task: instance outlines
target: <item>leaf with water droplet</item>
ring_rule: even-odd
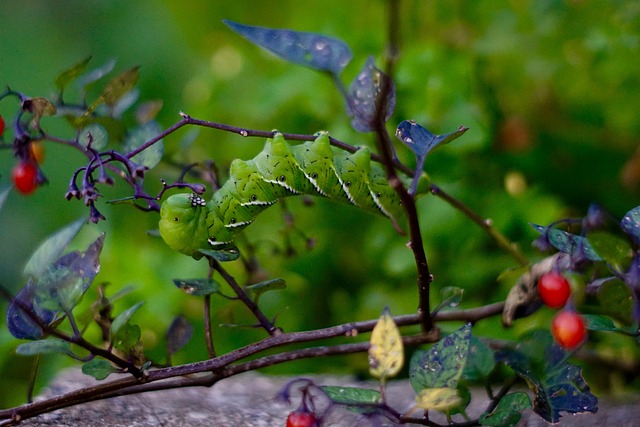
[[[534,403],[534,411],[550,423],[555,423],[559,421],[561,412],[575,413],[590,412],[595,413],[597,409],[597,397],[592,394],[589,387],[582,376],[581,368],[568,363],[569,354],[555,344],[549,331],[536,331],[522,338],[514,349],[505,348],[496,353],[496,360],[504,363],[511,367],[518,375],[525,379],[535,396]]]
[[[624,232],[628,234],[634,239],[637,244],[640,244],[640,206],[639,206],[632,209],[626,213],[621,222],[621,227]]]
[[[234,261],[238,259],[240,255],[239,250],[235,247],[223,250],[217,250],[199,249],[196,254],[202,256],[202,255],[213,258],[220,262],[225,262]]]
[[[452,286],[448,286],[441,289],[440,294],[441,298],[441,302],[432,311],[432,315],[433,315],[441,310],[446,307],[454,308],[460,305],[464,293],[464,289],[457,287]]]
[[[343,42],[337,39],[314,33],[297,31],[286,29],[278,29],[246,25],[227,20],[222,20],[227,26],[253,43],[268,50],[285,60],[321,71],[331,72],[336,78],[351,60],[353,55],[349,47]]]
[[[403,366],[404,360],[404,349],[400,333],[398,328],[390,314],[388,307],[386,307],[371,333],[370,343],[370,347],[368,351],[369,359],[370,374],[379,379],[383,383],[389,378],[395,376]]]
[[[425,159],[429,152],[438,146],[448,143],[456,139],[466,132],[468,128],[461,126],[455,131],[451,133],[442,135],[433,135],[430,131],[423,127],[413,120],[405,120],[398,125],[395,135],[399,139],[413,151],[417,159],[416,172],[409,190],[410,194],[415,194],[416,189],[419,178],[423,171]]]
[[[561,252],[570,254],[571,255],[581,255],[592,261],[602,261],[602,259],[594,249],[586,238],[582,236],[572,234],[562,230],[552,227],[546,227],[535,224],[531,224],[533,228],[541,234],[546,236],[551,245]]]
[[[411,386],[418,393],[425,388],[440,388],[444,387],[455,388],[466,364],[471,336],[471,324],[469,323],[452,333],[435,344],[427,351],[419,350],[414,353],[411,359],[409,367],[409,374]]]
[[[378,116],[377,108],[382,108],[381,114],[385,122],[389,120],[395,108],[396,97],[395,94],[395,87],[391,79],[379,69],[375,65],[373,57],[369,57],[359,74],[355,77],[350,86],[347,102],[348,112],[353,118],[351,123],[354,129],[360,132],[368,132],[375,129]],[[383,100],[378,99],[383,95],[383,90],[385,91]]]

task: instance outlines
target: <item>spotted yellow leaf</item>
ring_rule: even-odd
[[[455,388],[444,387],[442,388],[429,388],[421,391],[416,398],[417,407],[426,410],[436,410],[442,412],[447,412],[457,407],[462,403],[462,399]]]
[[[383,381],[387,378],[395,376],[402,367],[404,360],[404,354],[403,345],[400,333],[397,326],[393,320],[387,306],[372,331],[370,342],[369,355],[369,363],[371,375],[378,378]]]

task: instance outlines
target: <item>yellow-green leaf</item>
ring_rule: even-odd
[[[103,90],[101,97],[104,101],[106,105],[111,106],[115,105],[120,98],[136,85],[139,75],[139,66],[135,66],[112,79]]]
[[[454,388],[445,387],[443,388],[431,388],[422,390],[416,398],[417,407],[426,410],[436,410],[442,412],[447,412],[457,407],[462,403],[462,398],[458,395],[458,390]]]
[[[88,64],[91,59],[91,56],[89,56],[84,59],[70,68],[64,71],[58,75],[55,81],[56,85],[62,92],[67,85],[68,84],[75,79],[84,72]]]
[[[395,376],[402,367],[404,360],[404,351],[400,333],[390,314],[386,307],[374,328],[371,335],[369,353],[369,363],[371,375],[378,378],[383,382],[387,378]]]

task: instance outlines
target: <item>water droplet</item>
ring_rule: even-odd
[[[246,137],[248,136],[248,132],[245,130],[241,130],[239,133],[241,136]]]

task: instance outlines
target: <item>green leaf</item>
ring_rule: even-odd
[[[469,381],[476,382],[481,382],[486,380],[494,369],[496,364],[493,351],[481,340],[473,335],[470,342],[468,359],[463,372],[463,378]]]
[[[61,353],[66,354],[71,354],[70,346],[69,342],[54,338],[51,338],[43,340],[33,341],[21,344],[17,348],[15,353],[26,356],[31,356],[39,354]]]
[[[320,388],[333,403],[345,406],[346,409],[355,412],[368,415],[381,412],[379,405],[381,402],[381,393],[377,390],[352,387],[334,386],[320,386]]]
[[[141,336],[141,330],[139,326],[126,323],[121,327],[119,328],[116,334],[111,336],[111,339],[117,349],[127,352],[138,344],[140,340]]]
[[[234,247],[229,249],[221,250],[213,250],[199,249],[198,253],[205,256],[210,257],[220,262],[224,262],[235,261],[240,257],[240,253],[238,249]]]
[[[587,327],[589,330],[611,332],[621,332],[632,336],[636,336],[637,328],[633,326],[622,327],[618,327],[611,318],[604,316],[600,315],[588,314],[582,314],[583,318],[587,321]]]
[[[281,290],[286,288],[286,280],[279,278],[269,280],[246,286],[245,289],[252,292],[254,296],[254,302],[257,302],[262,294],[268,291],[275,290]]]
[[[457,331],[449,335],[435,344],[427,351],[417,350],[410,360],[409,373],[411,385],[416,393],[428,388],[455,388],[464,369],[468,358],[472,328],[470,322]]]
[[[622,271],[627,269],[631,260],[632,255],[632,249],[628,241],[609,232],[603,231],[595,231],[588,234],[587,238],[590,244],[598,255],[608,263],[612,265],[617,271]]]
[[[634,239],[637,244],[640,244],[640,206],[639,206],[632,209],[626,213],[621,222],[621,227],[624,232],[630,235]]]
[[[111,80],[104,89],[101,96],[107,106],[113,107],[120,99],[136,85],[139,75],[139,65],[123,72]]]
[[[521,418],[521,413],[526,409],[531,408],[531,401],[528,395],[523,392],[514,392],[506,395],[502,398],[492,413],[484,413],[480,418],[480,424],[484,426],[503,427],[508,427],[517,425]]]
[[[321,71],[328,71],[337,77],[351,60],[353,55],[349,47],[342,41],[319,34],[282,29],[275,29],[256,26],[243,25],[229,20],[222,20],[227,26],[253,43],[268,50],[285,60]]]
[[[77,78],[81,74],[83,73],[86,68],[92,57],[89,56],[84,59],[58,75],[55,81],[56,87],[62,92],[69,83]]]
[[[568,363],[568,354],[558,346],[554,344],[549,331],[538,331],[522,339],[514,349],[505,349],[496,353],[496,359],[507,364],[520,376],[524,378],[535,395],[534,404],[534,411],[550,423],[558,422],[560,418],[560,412],[577,413],[597,411],[597,398],[590,392],[590,388],[583,379],[581,368]]]
[[[378,390],[360,388],[354,387],[332,386],[320,386],[319,388],[327,395],[332,402],[343,405],[362,404],[377,404],[381,402],[381,396]]]
[[[608,315],[625,324],[630,324],[632,320],[633,306],[633,297],[631,289],[620,279],[615,278],[611,280],[608,280],[601,284],[598,290],[597,296],[599,304],[603,311],[600,313]]]
[[[95,358],[90,361],[82,365],[82,370],[83,374],[88,375],[93,377],[97,380],[102,380],[108,377],[112,373],[118,372],[118,369],[114,367],[107,361],[102,359],[97,359]]]
[[[78,143],[85,147],[89,147],[97,151],[103,150],[109,144],[109,134],[105,127],[97,123],[90,123],[79,131]]]
[[[34,253],[28,261],[24,271],[25,275],[37,277],[43,274],[54,262],[60,255],[78,233],[86,221],[83,217],[70,224],[53,234],[44,242],[40,246]]]
[[[162,130],[157,122],[152,121],[139,126],[132,130],[127,136],[123,144],[123,151],[130,152],[136,149],[155,137],[160,134]],[[164,151],[164,147],[163,140],[159,140],[139,153],[132,157],[133,161],[150,169],[156,166],[162,158]]]
[[[114,320],[111,325],[110,332],[111,337],[115,337],[118,334],[119,330],[127,324],[133,315],[140,307],[144,302],[139,302],[133,306],[118,315]]]
[[[211,294],[216,293],[220,291],[220,284],[213,279],[200,278],[198,279],[174,279],[173,281],[176,286],[183,291],[190,295],[198,296],[202,296]]]

